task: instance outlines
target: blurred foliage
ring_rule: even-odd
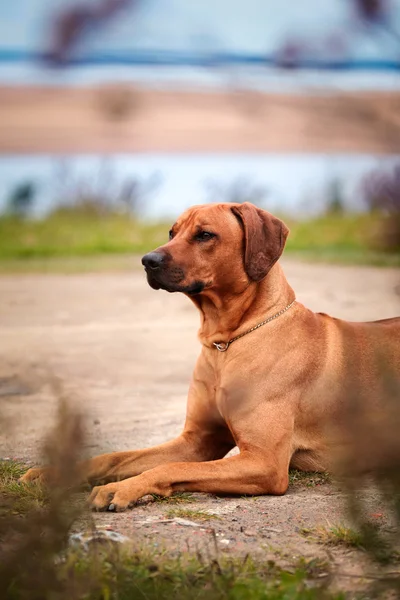
[[[372,580],[371,597],[378,597],[378,593],[389,589],[400,594],[400,401],[400,375],[398,367],[397,352],[393,346],[393,362],[387,361],[387,354],[381,355],[378,345],[375,357],[379,369],[374,371],[374,379],[380,378],[378,387],[378,380],[370,382],[375,391],[373,396],[354,382],[350,382],[346,395],[343,418],[337,424],[338,442],[336,456],[336,469],[341,480],[342,487],[347,493],[349,515],[359,535],[359,544],[368,554],[371,561],[377,565],[378,573]],[[372,497],[375,505],[379,506],[379,513],[375,514],[365,490],[373,491]],[[348,365],[352,366],[352,358],[348,357]]]
[[[297,254],[301,257],[331,262],[361,264],[388,265],[400,265],[400,253],[395,251],[391,253],[383,252],[377,243],[381,232],[384,217],[378,213],[362,214],[351,214],[336,212],[304,221],[294,221],[286,219],[290,229],[290,234],[287,241],[287,250]]]
[[[153,173],[149,178],[140,178],[136,176],[126,177],[121,181],[116,172],[113,163],[108,159],[104,159],[101,164],[95,176],[91,174],[84,175],[73,173],[66,162],[58,162],[53,186],[54,190],[53,194],[55,199],[54,206],[50,214],[72,213],[76,216],[90,216],[94,218],[103,216],[107,214],[121,214],[125,213],[138,215],[142,210],[149,197],[155,193],[163,179],[159,173]]]
[[[130,7],[134,7],[138,4],[138,0],[98,0],[95,2],[90,2],[83,0],[79,0],[68,7],[68,3],[64,3],[65,6],[59,6],[57,11],[52,17],[49,40],[49,46],[45,54],[47,60],[56,67],[60,67],[66,64],[73,56],[75,48],[79,46],[83,39],[88,36],[98,32],[123,10]]]
[[[96,212],[94,214],[87,208],[80,207],[78,211],[70,209],[60,209],[48,217],[42,220],[23,221],[18,219],[4,217],[0,219],[0,258],[19,258],[65,256],[77,256],[134,252],[142,253],[167,241],[168,227],[164,226],[143,224],[128,216],[111,213],[100,215]]]
[[[342,187],[342,183],[337,177],[329,183],[327,191],[327,198],[326,202],[327,204],[326,213],[336,215],[345,213],[345,201],[343,196]]]
[[[276,50],[275,57],[275,62],[278,67],[289,69],[300,69],[305,67],[308,61],[314,61],[321,57],[326,59],[329,64],[341,63],[351,60],[354,31],[354,27],[367,28],[370,35],[376,45],[383,45],[383,39],[391,38],[396,45],[400,43],[400,33],[395,27],[397,4],[389,0],[349,0],[345,3],[349,6],[351,18],[347,24],[345,23],[333,30],[329,28],[327,33],[316,36],[306,36],[303,32],[295,36],[291,33]],[[380,34],[384,33],[384,37]]]
[[[9,461],[0,462],[0,587],[4,598],[41,600],[47,598],[69,597],[74,598],[73,582],[66,578],[65,582],[60,582],[59,567],[62,552],[67,548],[69,532],[74,523],[83,518],[85,507],[72,501],[72,495],[77,488],[78,476],[76,468],[78,457],[82,447],[83,435],[81,415],[69,408],[67,398],[56,381],[51,381],[59,400],[59,411],[56,425],[45,442],[43,452],[45,461],[52,467],[53,485],[45,490],[38,484],[18,483],[18,478],[22,473],[22,466]]]
[[[38,220],[29,220],[4,216],[0,218],[0,259],[54,257],[87,256],[126,253],[145,253],[167,242],[170,224],[140,222],[128,214],[121,214],[110,212],[100,213],[89,204],[79,207],[76,211],[72,207],[59,209],[44,219]],[[400,253],[394,252],[390,254],[375,250],[381,229],[382,216],[374,214],[339,214],[327,215],[305,221],[297,221],[285,219],[291,230],[287,245],[287,252],[297,254],[301,257],[328,261],[363,264],[390,265],[400,264]]]
[[[210,180],[205,183],[206,197],[206,201],[212,203],[219,203],[228,202],[237,203],[250,202],[262,208],[269,194],[269,190],[263,185],[257,185],[252,180],[245,177],[239,177],[228,183],[222,183],[216,180]]]
[[[31,213],[34,206],[37,191],[35,183],[28,181],[17,184],[6,201],[6,213],[11,216],[28,217]]]
[[[393,169],[376,169],[369,174],[363,179],[362,184],[363,193],[369,209],[382,214],[382,226],[379,235],[376,239],[376,247],[388,251],[395,251],[400,252],[400,164],[396,164]]]
[[[381,211],[387,214],[395,214],[400,213],[400,164],[396,164],[393,169],[375,169],[365,177],[362,182],[362,187],[369,210]]]

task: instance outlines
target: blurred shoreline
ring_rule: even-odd
[[[394,154],[400,152],[399,117],[400,92],[351,92],[290,95],[232,88],[227,91],[204,90],[184,91],[153,89],[125,84],[115,84],[89,87],[0,86],[0,153],[7,154],[31,153],[51,153],[55,154],[84,153],[105,154],[118,151],[130,153],[163,152],[169,153],[230,152],[356,153]],[[371,128],[371,117],[375,121]]]

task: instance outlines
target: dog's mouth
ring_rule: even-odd
[[[157,290],[161,289],[161,285],[160,283],[157,279],[153,270],[146,268],[145,269],[146,274],[147,278],[147,281],[151,288]]]
[[[157,290],[162,289],[170,293],[179,292],[192,296],[200,294],[205,289],[206,285],[204,282],[197,280],[190,284],[186,285],[182,285],[181,281],[185,278],[179,273],[172,273],[172,276],[168,276],[166,272],[160,269],[154,270],[156,269],[145,268],[148,283],[152,289]]]

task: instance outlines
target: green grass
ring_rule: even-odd
[[[298,487],[302,486],[307,487],[314,487],[331,483],[331,475],[326,472],[307,472],[294,469],[289,471],[289,485]]]
[[[102,216],[90,214],[68,213],[59,212],[53,214],[42,220],[25,220],[4,217],[0,218],[0,258],[5,259],[22,259],[41,258],[122,254],[133,253],[141,254],[165,242],[168,238],[168,226],[141,223],[126,216],[110,214],[106,216]]]
[[[318,575],[314,575],[313,570],[302,566],[289,569],[281,569],[272,563],[261,564],[250,559],[229,559],[217,558],[211,561],[203,561],[201,557],[155,558],[143,551],[134,552],[107,548],[94,548],[90,553],[68,552],[58,566],[56,580],[51,582],[54,588],[47,591],[41,598],[100,600],[161,600],[172,598],[179,600],[262,600],[343,600],[345,595],[338,593],[329,593]],[[31,591],[23,587],[26,582],[17,582],[8,598],[15,600],[29,600]]]
[[[160,600],[167,598],[206,600],[305,600],[342,599],[345,595],[329,593],[305,568],[282,570],[272,565],[261,565],[249,560],[215,560],[208,564],[198,559],[167,558],[155,560],[150,556],[146,557],[145,553],[115,552],[103,550],[89,554],[77,553],[69,554],[59,568],[58,584],[61,589],[75,591],[74,598],[80,598],[102,600],[121,600],[134,598],[138,600]],[[14,595],[15,600],[19,600],[22,596]],[[64,598],[70,597],[65,593]]]
[[[341,524],[327,527],[322,526],[311,529],[303,529],[301,532],[304,536],[309,537],[321,544],[336,546],[340,546],[348,548],[364,549],[363,543],[364,539],[363,535],[358,531],[350,527]]]
[[[2,259],[0,256],[0,274],[66,274],[108,272],[112,273],[123,272],[128,272],[141,267],[139,256],[134,256],[131,254],[115,254],[113,255],[101,254],[100,255],[84,256],[72,256],[66,257],[62,256],[46,257],[48,258],[36,257],[26,259],[20,258],[12,258]]]
[[[219,519],[219,516],[202,510],[189,509],[185,508],[173,508],[168,510],[164,515],[168,518],[174,518],[176,517],[180,518],[204,521],[215,519]]]
[[[191,503],[196,502],[196,498],[189,492],[177,492],[172,495],[168,497],[166,496],[160,496],[156,494],[152,494],[153,500],[158,503],[167,504],[172,504]]]
[[[29,264],[33,265],[33,270],[53,270],[57,267],[67,271],[130,267],[129,254],[143,254],[167,241],[170,223],[144,223],[129,217],[117,214],[99,215],[76,211],[58,211],[41,220],[25,220],[8,217],[0,217],[0,271],[29,270]],[[327,215],[306,221],[295,221],[287,219],[291,232],[287,242],[286,252],[300,258],[330,262],[358,264],[400,265],[400,253],[390,253],[379,252],[376,247],[381,221],[377,216],[369,214]],[[91,260],[98,256],[107,257],[105,263]],[[75,261],[76,257],[81,257],[82,261]],[[114,257],[122,256],[120,260]]]
[[[4,499],[9,500],[7,513],[0,511],[0,537],[4,543],[0,548],[0,588],[8,600],[29,600],[33,598],[65,600],[160,600],[166,598],[209,600],[343,600],[344,595],[328,591],[330,576],[325,564],[321,564],[316,560],[296,560],[290,567],[281,568],[273,561],[254,561],[249,558],[230,558],[216,555],[212,558],[186,553],[172,556],[166,552],[149,551],[144,545],[137,549],[134,540],[128,545],[114,545],[110,543],[93,544],[88,551],[67,545],[68,538],[64,515],[65,508],[56,503],[47,511],[47,499],[39,485],[21,485],[16,482],[26,469],[24,465],[11,461],[0,461],[0,505],[5,509]],[[168,511],[168,515],[201,520],[214,517],[203,511],[175,508]],[[22,501],[25,506],[22,512],[19,507]]]
[[[11,481],[15,481],[25,473],[27,469],[25,465],[16,461],[10,460],[0,460],[0,483],[2,484]]]
[[[367,264],[379,266],[400,266],[400,252],[387,253],[379,250],[384,221],[379,215],[368,213],[363,214],[356,214],[328,215],[304,221],[295,221],[287,220],[290,229],[290,233],[285,250],[303,259],[309,259],[315,261],[330,262],[348,264]]]
[[[28,513],[33,508],[41,508],[45,506],[48,497],[45,488],[37,484],[19,483],[18,480],[28,468],[25,465],[11,460],[4,461],[0,459],[0,512],[10,511],[14,514],[23,515]]]

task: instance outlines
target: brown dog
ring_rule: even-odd
[[[199,309],[201,321],[199,336],[202,347],[189,390],[186,421],[182,434],[173,441],[149,449],[101,455],[81,464],[83,476],[92,483],[109,483],[93,489],[90,500],[94,508],[123,510],[132,505],[141,497],[150,493],[168,496],[177,491],[247,494],[284,494],[288,486],[289,465],[304,470],[326,470],[332,462],[334,444],[328,433],[330,428],[339,425],[344,414],[343,408],[351,395],[363,398],[363,406],[377,411],[386,393],[383,370],[390,371],[398,385],[400,374],[400,318],[371,323],[350,323],[312,312],[296,301],[294,294],[277,262],[283,250],[288,231],[284,223],[267,212],[246,203],[195,206],[181,216],[170,231],[170,241],[142,258],[150,287],[187,294]],[[30,469],[23,480],[33,480],[45,476],[46,470]],[[239,455],[223,458],[236,445],[240,451]]]

